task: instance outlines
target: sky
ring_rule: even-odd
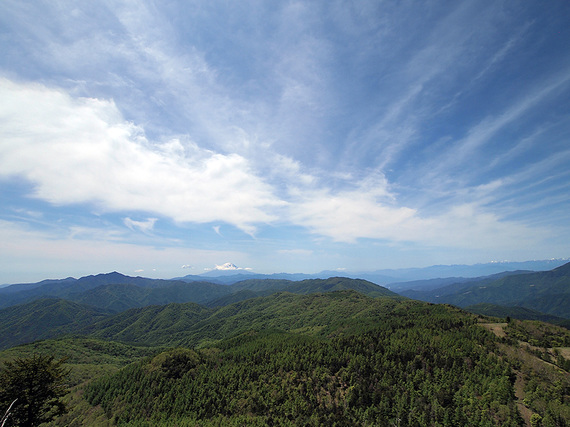
[[[118,271],[124,274],[166,278],[200,273],[227,263],[256,272],[370,271],[379,269],[569,257],[570,251],[570,1],[385,1],[347,0],[275,1],[128,0],[122,1],[2,0],[0,10],[0,284]]]

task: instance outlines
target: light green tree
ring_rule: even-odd
[[[532,427],[537,427],[541,426],[542,418],[539,414],[535,413],[533,413],[530,419],[530,423]]]

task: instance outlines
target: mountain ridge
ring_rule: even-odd
[[[547,314],[570,319],[570,262],[548,271],[534,272],[526,272],[522,274],[506,275],[498,279],[488,278],[481,280],[454,284],[426,291],[416,291],[410,290],[401,292],[401,295],[434,303],[446,303],[463,307],[485,303],[504,306],[520,306]]]
[[[250,295],[268,291],[272,293],[212,308],[192,303],[176,303],[135,308],[107,316],[65,336],[56,337],[0,351],[0,360],[43,352],[60,357],[70,355],[71,384],[76,385],[67,399],[72,411],[53,425],[215,425],[383,425],[407,419],[407,425],[523,425],[522,413],[529,426],[530,410],[540,415],[548,426],[567,415],[570,361],[560,352],[570,345],[570,332],[541,322],[503,321],[477,316],[453,306],[410,300],[369,282],[339,277],[325,280],[309,280],[297,283],[284,280],[255,280],[236,285],[236,290]],[[0,314],[25,311],[26,305],[0,310]],[[362,294],[365,290],[387,293],[375,298]],[[62,302],[63,306],[81,310],[80,304]],[[28,312],[38,312],[32,306],[43,301],[28,302]],[[46,314],[51,312],[49,300],[44,300]],[[517,408],[530,408],[526,415]],[[352,284],[355,289],[337,289]],[[295,294],[280,288],[299,291]],[[225,290],[233,286],[218,285]]]
[[[0,310],[0,320],[4,318],[4,323],[10,326],[4,333],[6,340],[0,340],[0,348],[14,344],[21,344],[39,339],[51,338],[59,334],[68,333],[92,334],[98,320],[100,329],[108,322],[106,329],[114,332],[96,336],[100,338],[128,339],[132,342],[138,342],[134,335],[129,332],[134,324],[141,335],[147,334],[145,325],[155,322],[147,313],[168,308],[171,312],[185,304],[203,314],[208,313],[214,308],[221,309],[228,304],[239,304],[246,300],[265,297],[278,293],[305,294],[327,293],[352,290],[371,297],[386,297],[402,299],[399,295],[372,283],[360,280],[337,277],[325,280],[315,279],[297,282],[270,279],[247,281],[240,284],[229,286],[200,282],[190,283],[174,281],[175,285],[159,287],[144,287],[131,284],[117,284],[103,285],[70,295],[71,300],[59,298],[42,298],[5,308]],[[64,311],[63,320],[53,322],[59,312],[53,310],[50,305],[54,302]],[[164,338],[170,342],[174,332],[170,331],[163,337],[153,338],[154,342]],[[42,319],[42,327],[36,327],[35,323],[38,318]],[[175,318],[186,318],[187,314],[171,315]],[[145,316],[146,321],[141,321],[139,316]],[[199,318],[193,315],[192,319],[198,322]],[[189,329],[191,325],[185,323],[185,329]],[[171,282],[160,282],[163,286]],[[106,280],[100,277],[98,283]],[[179,324],[178,320],[173,320],[174,324]],[[117,327],[123,332],[116,332]],[[125,323],[124,318],[130,318]]]

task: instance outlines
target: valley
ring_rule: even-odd
[[[176,280],[158,281],[111,273],[76,280],[0,289],[0,294],[10,297],[2,303],[21,302],[0,310],[0,364],[45,353],[64,361],[69,370],[66,413],[45,424],[50,426],[111,425],[131,426],[250,425],[535,425],[568,425],[570,421],[570,331],[554,324],[508,316],[498,317],[467,311],[453,305],[418,301],[364,280],[338,277],[298,280],[255,278],[228,284]],[[543,299],[567,293],[568,266],[544,272],[507,275],[487,281],[486,289],[511,289],[514,279],[525,285],[531,279]],[[469,280],[458,285],[462,293],[471,286]],[[503,309],[516,314],[515,306],[504,305]]]

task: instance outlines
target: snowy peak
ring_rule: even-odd
[[[247,268],[239,267],[234,264],[230,262],[228,262],[221,265],[215,265],[215,268],[206,269],[206,272],[201,274],[200,276],[216,277],[219,276],[235,275],[252,274],[251,268]]]
[[[228,262],[221,265],[217,265],[212,269],[215,270],[224,270],[222,271],[229,270],[239,270],[242,268],[238,268],[235,264],[231,263]]]

